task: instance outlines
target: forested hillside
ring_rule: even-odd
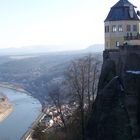
[[[24,55],[4,56],[0,56],[0,82],[7,82],[9,83],[18,85],[22,87],[30,93],[35,97],[39,99],[42,103],[44,102],[44,98],[47,94],[47,91],[46,84],[52,81],[56,80],[60,80],[64,78],[64,74],[66,71],[71,61],[85,56],[89,54],[90,53],[86,53],[72,52],[70,53],[52,53],[44,54]],[[93,53],[93,55],[97,58],[101,60],[102,58],[102,54],[100,53]]]

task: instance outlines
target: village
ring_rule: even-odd
[[[62,122],[62,117],[64,118],[65,122],[67,122],[68,123],[71,119],[72,115],[75,110],[75,107],[73,106],[71,106],[67,104],[63,105],[61,107],[61,114],[60,111],[56,106],[50,105],[44,108],[43,110],[44,116],[42,118],[39,122],[43,127],[44,125],[45,130],[44,128],[43,132],[48,132],[58,128],[64,127],[64,122]],[[64,116],[61,116],[62,115]]]

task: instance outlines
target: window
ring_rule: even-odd
[[[106,33],[109,32],[109,26],[105,26],[105,31]]]
[[[112,32],[116,32],[117,30],[116,25],[113,25],[112,28]]]
[[[131,30],[131,25],[127,25],[126,29],[129,33]]]
[[[117,40],[116,42],[116,47],[119,47],[120,45],[120,44]]]
[[[118,31],[121,32],[123,31],[122,25],[118,25]]]
[[[137,25],[133,25],[133,31],[137,31]]]

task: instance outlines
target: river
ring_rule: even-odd
[[[13,111],[4,121],[0,122],[0,140],[20,140],[20,139],[23,135],[29,128],[31,125],[36,119],[40,114],[41,112],[41,106],[40,102],[36,99],[26,94],[25,93],[10,89],[6,88],[0,87],[0,92],[4,93],[8,98],[11,103],[12,103],[13,107]]]

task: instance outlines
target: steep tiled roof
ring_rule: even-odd
[[[127,20],[139,20],[139,19],[136,13],[134,8],[136,8],[136,7],[127,0],[120,0],[112,7],[111,8],[111,9],[106,19],[104,20],[107,21],[112,21]],[[130,12],[130,7],[132,7],[133,9],[133,13],[134,13],[133,17],[130,17],[129,10]]]

